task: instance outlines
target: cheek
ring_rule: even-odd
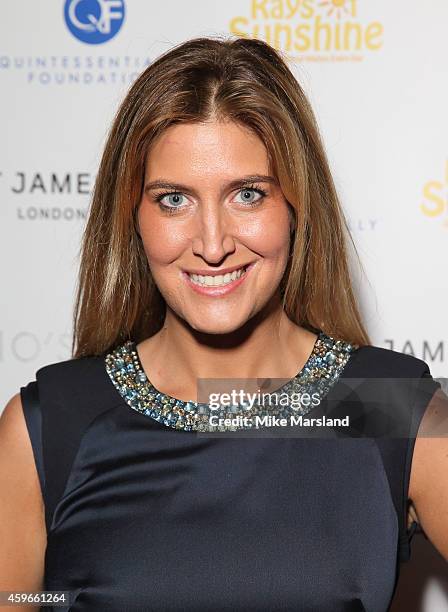
[[[245,233],[250,246],[261,255],[267,259],[277,259],[288,253],[290,236],[290,231],[289,218],[286,210],[281,206],[269,210],[249,224]]]
[[[180,227],[176,227],[176,224],[170,223],[170,219],[161,219],[156,216],[149,213],[140,211],[138,216],[140,232],[146,254],[149,264],[166,264],[175,260],[184,252],[188,242],[187,234]]]

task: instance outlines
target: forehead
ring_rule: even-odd
[[[148,154],[146,164],[146,173],[149,178],[155,178],[161,176],[166,176],[168,172],[175,173],[176,177],[187,174],[205,178],[217,174],[228,175],[251,173],[267,173],[269,168],[268,152],[261,139],[251,130],[245,126],[234,122],[222,122],[213,121],[205,123],[198,123],[176,124],[164,131],[151,148]]]

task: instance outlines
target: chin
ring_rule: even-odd
[[[198,332],[213,335],[232,333],[241,327],[245,321],[236,320],[225,322],[227,321],[219,321],[215,319],[206,320],[205,316],[202,320],[192,320],[186,319],[191,328]]]

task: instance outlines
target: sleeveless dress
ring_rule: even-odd
[[[396,587],[401,563],[410,557],[410,542],[418,524],[407,530],[407,496],[414,443],[420,421],[435,390],[440,387],[423,360],[381,347],[349,345],[320,332],[310,357],[297,377],[304,381],[313,377],[330,384],[320,390],[322,401],[305,415],[315,426],[291,427],[284,431],[274,426],[231,434],[203,433],[171,420],[173,415],[148,406],[146,375],[134,349],[132,365],[125,349],[134,346],[130,341],[106,355],[78,358],[46,365],[36,372],[36,380],[21,388],[22,403],[44,499],[47,534],[44,590],[71,591],[67,606],[45,606],[41,610],[141,612],[225,612],[354,611],[385,612],[389,607]],[[348,415],[351,426],[319,426],[317,420]],[[129,372],[142,383],[129,384]]]

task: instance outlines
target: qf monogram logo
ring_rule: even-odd
[[[64,10],[64,15],[67,27],[74,36],[82,42],[90,44],[101,44],[106,42],[115,36],[120,29],[124,20],[125,12],[124,0],[66,0]]]

